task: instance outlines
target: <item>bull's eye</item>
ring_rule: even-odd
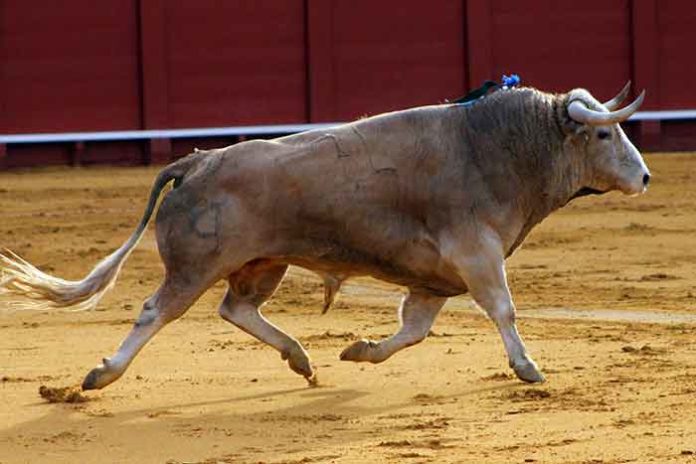
[[[597,137],[601,140],[607,140],[611,138],[611,132],[607,130],[599,130],[597,133]]]

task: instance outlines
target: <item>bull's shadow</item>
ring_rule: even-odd
[[[38,418],[0,431],[0,443],[13,443],[17,437],[28,438],[38,443],[36,450],[39,454],[56,452],[63,449],[48,442],[44,437],[64,433],[79,435],[110,435],[122,443],[123,451],[127,451],[128,443],[138,443],[140,437],[168,435],[172,439],[178,439],[183,433],[185,441],[189,430],[211,429],[218,432],[224,431],[225,452],[242,452],[254,449],[249,437],[267,429],[268,423],[295,424],[288,427],[274,427],[272,437],[268,443],[278,446],[295,441],[298,431],[297,423],[306,428],[315,428],[314,432],[330,430],[339,431],[342,444],[365,440],[371,432],[360,419],[393,414],[422,404],[412,399],[400,402],[386,404],[377,401],[375,406],[355,405],[354,401],[373,395],[369,391],[329,386],[322,386],[317,388],[307,387],[275,390],[251,394],[234,396],[206,401],[195,401],[184,403],[173,403],[153,408],[143,408],[114,413],[99,411],[99,397],[86,405],[47,404],[39,402],[26,406],[34,408],[46,408],[48,413]],[[221,406],[253,401],[271,401],[275,398],[289,396],[296,398],[291,406],[276,408],[265,408],[261,411],[239,413]],[[488,392],[510,390],[525,386],[517,382],[511,382],[467,389],[448,395],[437,396],[439,402],[458,400]],[[197,408],[205,408],[218,405],[225,411],[200,414],[188,414]],[[320,423],[328,418],[329,422]]]

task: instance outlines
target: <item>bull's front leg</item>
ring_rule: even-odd
[[[467,240],[465,245],[457,245],[451,246],[447,253],[449,258],[455,265],[460,276],[466,284],[471,295],[478,305],[484,309],[488,315],[495,323],[501,335],[508,358],[510,366],[521,380],[532,383],[543,382],[545,378],[527,352],[521,337],[518,332],[515,319],[515,308],[507,282],[505,269],[503,248],[496,234],[491,232],[481,234],[474,240]]]

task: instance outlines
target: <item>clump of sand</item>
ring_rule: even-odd
[[[82,394],[80,386],[54,387],[48,387],[44,385],[40,385],[39,392],[40,396],[50,403],[82,403],[90,400],[88,397]]]

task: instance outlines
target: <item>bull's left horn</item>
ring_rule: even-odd
[[[620,110],[607,112],[602,112],[594,110],[588,108],[585,103],[579,100],[573,100],[568,105],[568,115],[575,121],[591,125],[610,125],[624,121],[630,117],[641,105],[645,96],[645,89],[632,104]]]
[[[610,111],[617,109],[621,103],[625,100],[629,93],[631,85],[631,81],[629,80],[618,94],[610,100],[603,103],[604,106]]]

